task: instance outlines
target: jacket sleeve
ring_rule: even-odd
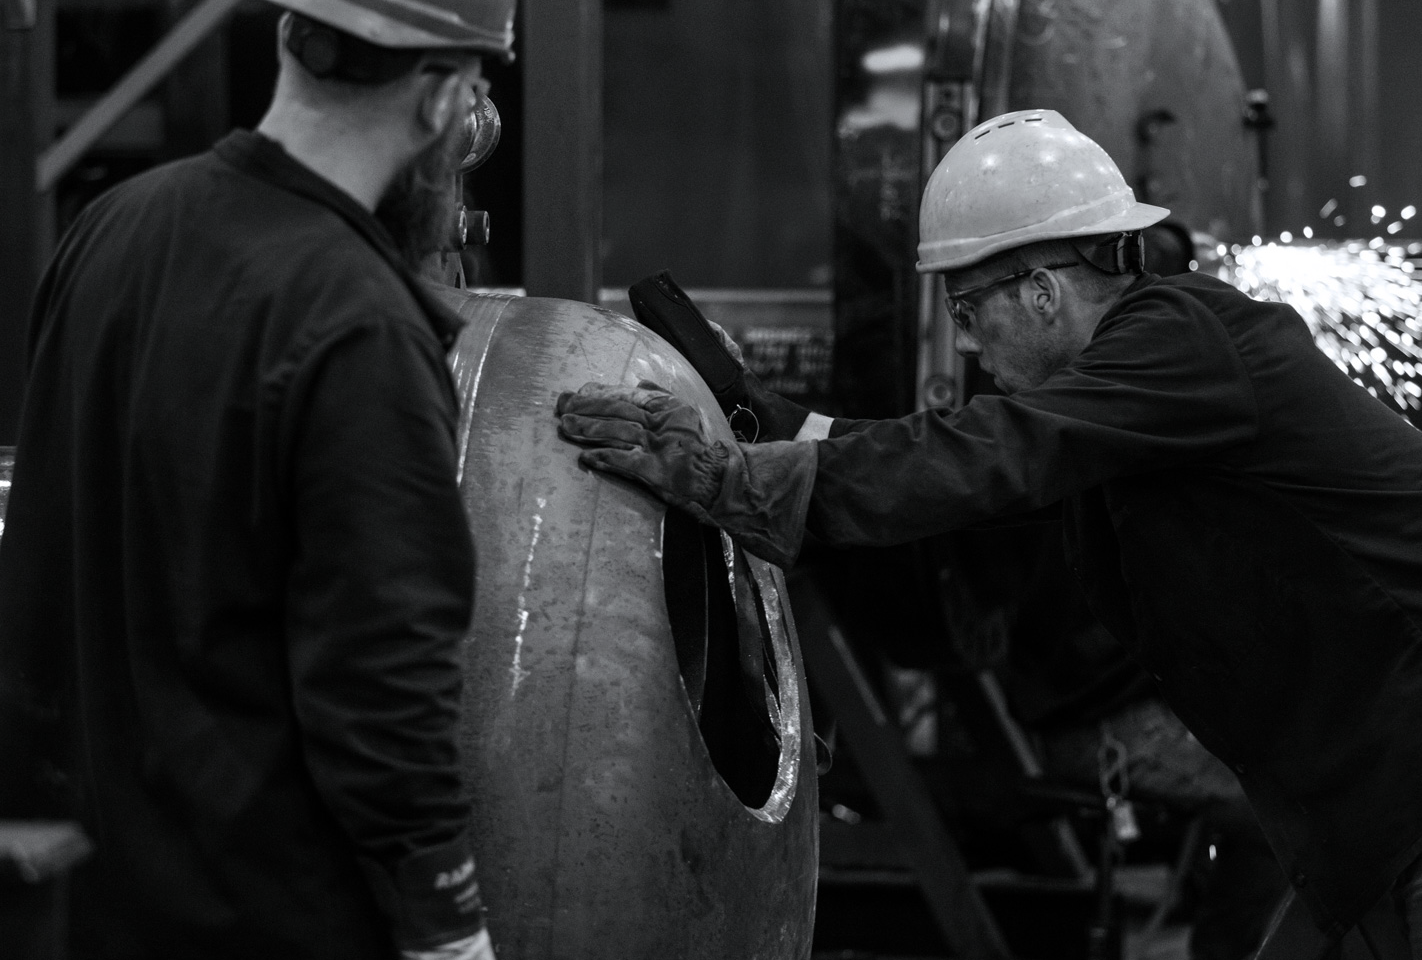
[[[1036,510],[1115,478],[1169,467],[1220,453],[1254,436],[1258,413],[1249,377],[1222,323],[1202,303],[1177,289],[1153,286],[1129,296],[1103,318],[1091,342],[1075,360],[1039,386],[1010,396],[979,396],[958,412],[930,410],[896,420],[837,423],[831,438],[818,442],[818,468],[806,525],[813,534],[833,544],[893,544],[978,523],[991,518]]]
[[[462,680],[461,649],[470,622],[474,579],[472,543],[456,480],[456,403],[441,351],[431,334],[399,320],[370,321],[311,350],[289,389],[284,422],[284,468],[295,540],[287,609],[293,699],[308,768],[325,801],[351,839],[377,900],[391,919],[397,944],[407,949],[440,944],[477,932],[483,925],[468,832],[469,804],[461,774],[458,728]]]

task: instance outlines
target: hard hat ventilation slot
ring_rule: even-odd
[[[796,683],[778,675],[765,602],[743,552],[714,528],[704,526],[683,511],[669,509],[663,524],[662,560],[668,613],[683,683],[710,758],[721,778],[747,807],[758,809],[767,803],[775,786],[780,760],[780,707],[782,683]]]

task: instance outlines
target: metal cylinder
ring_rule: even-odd
[[[1138,200],[1167,207],[1187,228],[1227,240],[1247,238],[1261,229],[1257,142],[1245,124],[1245,87],[1232,44],[1213,0],[1021,0],[1013,46],[1009,100],[1011,109],[1054,108],[1108,152],[1132,184]]]
[[[473,796],[478,869],[492,936],[501,960],[649,958],[797,958],[809,956],[817,866],[817,789],[808,696],[782,574],[629,483],[580,468],[576,448],[557,437],[556,395],[590,381],[632,384],[649,379],[697,406],[713,436],[730,440],[730,432],[708,388],[677,352],[638,324],[611,312],[572,301],[482,295],[445,288],[440,295],[468,321],[450,359],[461,399],[461,483],[478,552],[477,612],[466,644],[465,749]]]

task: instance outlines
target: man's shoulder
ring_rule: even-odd
[[[1237,306],[1235,298],[1244,296],[1239,291],[1215,279],[1194,274],[1168,277],[1146,274],[1131,285],[1106,312],[1097,330],[1098,336],[1112,332],[1144,333],[1148,327],[1154,335],[1176,339],[1202,335],[1218,336],[1223,313]]]
[[[1215,337],[1221,330],[1233,340],[1260,336],[1279,337],[1289,330],[1296,334],[1306,334],[1306,329],[1296,311],[1285,303],[1254,299],[1236,287],[1213,276],[1194,272],[1166,277],[1147,275],[1127,290],[1108,313],[1102,324],[1128,321],[1134,323],[1148,322],[1158,326],[1170,327],[1180,336],[1192,329]]]
[[[91,204],[65,241],[75,261],[112,278],[126,271],[160,271],[164,289],[183,288],[194,304],[202,304],[228,316],[261,315],[264,330],[272,322],[303,343],[354,325],[397,323],[427,329],[426,313],[400,266],[367,235],[378,227],[351,222],[362,213],[345,210],[318,190],[297,190],[263,174],[262,168],[232,162],[218,149],[158,167],[127,180]]]
[[[1125,292],[1118,303],[1118,307],[1142,303],[1163,302],[1184,303],[1186,298],[1215,311],[1225,308],[1239,308],[1254,301],[1236,287],[1215,277],[1198,271],[1169,276],[1146,274]]]

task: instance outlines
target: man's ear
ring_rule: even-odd
[[[286,46],[293,21],[293,16],[292,11],[283,11],[280,17],[278,25],[277,38],[277,53],[279,63],[286,50]]]
[[[461,70],[454,71],[422,74],[426,79],[426,86],[422,93],[419,116],[422,125],[429,133],[437,133],[445,129],[457,112],[467,107],[469,81]]]
[[[1054,318],[1061,308],[1063,291],[1061,283],[1055,271],[1039,267],[1030,274],[1026,288],[1027,304],[1034,311],[1048,319]]]

